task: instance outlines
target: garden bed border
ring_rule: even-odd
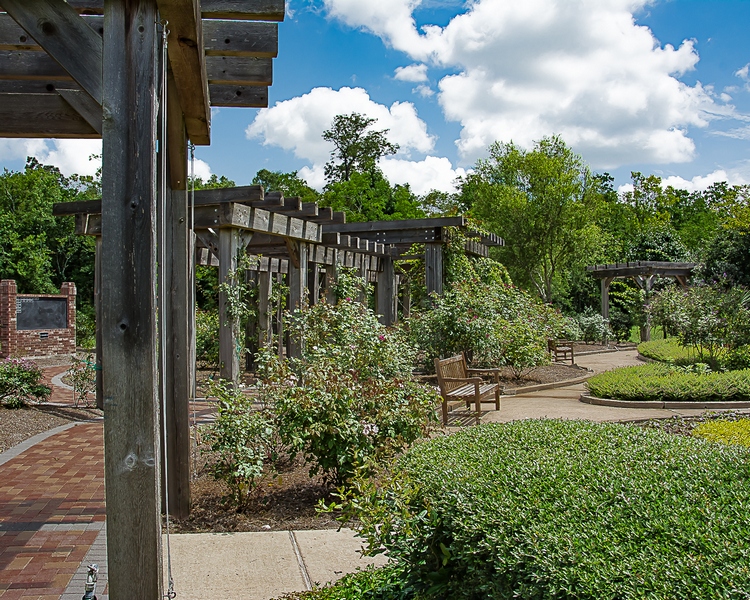
[[[581,394],[579,401],[588,404],[613,407],[626,408],[657,409],[743,409],[750,408],[750,402],[740,401],[719,401],[713,402],[697,401],[693,402],[683,401],[633,401],[604,398],[600,398],[586,394]]]

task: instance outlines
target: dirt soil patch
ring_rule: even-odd
[[[74,408],[49,405],[32,405],[18,409],[10,409],[0,406],[0,452],[4,452],[10,448],[37,434],[59,426],[67,424],[73,421],[84,421],[101,418],[102,414],[101,410],[86,408]]]

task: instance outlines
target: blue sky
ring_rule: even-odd
[[[492,141],[511,141],[527,148],[543,136],[558,134],[597,171],[610,171],[619,187],[629,182],[631,170],[657,174],[673,185],[697,190],[721,179],[733,184],[750,183],[750,45],[747,39],[750,1],[662,0],[468,0],[287,0],[288,16],[280,26],[279,58],[275,59],[269,109],[217,109],[213,115],[212,146],[197,148],[198,174],[217,173],[246,185],[260,168],[298,172],[317,188],[323,184],[323,166],[331,150],[320,137],[337,113],[361,112],[376,119],[402,151],[380,164],[392,183],[409,183],[418,194],[435,187],[450,190],[455,177],[468,171]],[[84,158],[96,150],[96,142],[0,140],[0,166],[21,169],[25,154],[33,154],[68,171],[83,172],[95,168]]]

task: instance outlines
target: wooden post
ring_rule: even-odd
[[[443,291],[443,250],[442,243],[425,243],[425,272],[426,290],[428,295],[434,292],[438,295],[442,295]]]
[[[326,300],[328,304],[335,305],[336,303],[336,296],[334,288],[336,284],[338,276],[338,260],[339,250],[333,250],[333,257],[332,264],[326,264],[325,273],[325,280]]]
[[[308,285],[307,277],[308,271],[308,246],[304,243],[300,243],[298,248],[299,264],[296,266],[292,260],[289,261],[289,310],[292,311],[302,308],[304,303]],[[301,354],[301,347],[298,342],[294,340],[291,334],[290,335],[288,346],[288,355],[294,357],[299,357]]]
[[[166,226],[166,247],[165,284],[164,291],[168,293],[167,300],[166,327],[167,335],[165,352],[166,364],[165,382],[166,386],[166,418],[167,429],[166,452],[168,468],[169,513],[178,518],[186,518],[190,511],[190,443],[189,400],[191,393],[190,339],[189,272],[189,241],[187,195],[185,190],[172,192],[167,203]]]
[[[387,326],[393,325],[395,318],[393,311],[395,290],[394,285],[395,280],[393,259],[389,256],[385,256],[380,259],[382,269],[378,274],[377,278],[376,299],[376,312],[379,316],[380,322]]]
[[[219,292],[219,329],[220,377],[236,384],[239,380],[239,356],[237,350],[237,341],[239,329],[239,320],[230,315],[228,302],[225,292]],[[219,284],[229,283],[229,273],[237,271],[237,259],[239,248],[239,230],[233,226],[219,229]]]
[[[284,339],[283,314],[283,300],[280,296],[276,305],[276,313],[277,341],[277,352],[279,357],[283,357]],[[280,272],[276,274],[276,280],[278,285],[281,285],[283,280],[283,276]]]
[[[95,340],[96,348],[95,365],[96,387],[96,405],[99,410],[104,409],[104,399],[102,373],[102,326],[101,303],[102,279],[102,240],[101,235],[95,237],[95,264],[94,287],[95,313]]]
[[[103,91],[102,253],[107,257],[101,264],[102,282],[101,307],[103,388],[104,400],[105,479],[107,518],[108,581],[110,597],[154,599],[162,598],[162,566],[159,475],[159,447],[156,351],[156,283],[155,270],[156,148],[156,25],[159,19],[155,0],[105,0]]]
[[[248,317],[245,334],[245,368],[248,372],[253,368],[255,356],[258,350],[258,335],[259,299],[256,295],[249,318]],[[255,271],[245,271],[245,283],[252,285],[257,291],[258,287],[259,274],[257,270]]]
[[[601,312],[603,319],[608,320],[609,318],[609,289],[610,285],[614,278],[611,277],[601,278]]]
[[[258,346],[264,347],[271,343],[273,336],[271,299],[273,284],[273,274],[269,271],[262,271],[258,273]]]

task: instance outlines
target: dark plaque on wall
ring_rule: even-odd
[[[67,328],[67,298],[16,298],[17,330],[63,329]]]

